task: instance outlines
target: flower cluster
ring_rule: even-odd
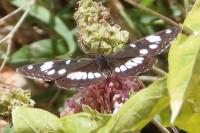
[[[34,101],[30,99],[31,95],[30,96],[30,92],[29,90],[25,90],[8,85],[2,84],[0,82],[0,116],[5,118],[10,116],[11,110],[16,107],[21,106],[34,107],[32,106],[36,103]]]
[[[121,30],[120,26],[116,24],[112,25],[109,22],[110,18],[110,14],[107,8],[106,8],[100,3],[95,2],[91,0],[80,0],[78,9],[74,15],[74,17],[79,27],[80,31],[79,39],[79,43],[84,52],[102,54],[107,55],[118,52],[120,49],[124,47],[127,42],[129,38],[129,34],[127,31]]]
[[[101,113],[108,114],[116,113],[121,106],[122,106],[125,101],[127,101],[130,96],[141,89],[142,85],[140,81],[135,77],[130,76],[125,78],[117,76],[112,76],[99,83],[91,85],[90,86],[80,90],[79,92],[69,99],[67,100],[65,104],[66,106],[65,110],[61,113],[61,117],[68,114],[77,113],[82,111],[82,105],[87,105],[91,107],[92,109],[96,110]]]

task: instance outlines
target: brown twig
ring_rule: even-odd
[[[8,44],[8,46],[6,54],[2,64],[1,63],[0,71],[1,73],[8,59],[8,57],[11,51],[12,43],[12,39],[15,34],[24,21],[27,16],[29,11],[30,11],[32,5],[34,4],[35,0],[30,0],[28,4],[26,5],[28,6],[26,10],[25,11],[22,16],[14,27],[11,31],[11,32],[8,33],[4,38],[0,40],[0,44],[5,41],[7,40]],[[17,9],[17,12],[15,9],[14,13],[17,13],[20,9],[21,11],[22,7],[25,7],[24,4],[23,6]],[[11,14],[7,15],[8,16],[3,18],[0,20],[4,19],[3,20],[13,15],[14,15],[13,12]]]
[[[27,6],[27,3],[22,6],[18,8],[9,14],[1,18],[0,17],[0,21],[3,21],[7,19],[16,14],[22,10]]]
[[[176,23],[176,22],[169,18],[161,14],[150,9],[145,7],[140,4],[139,4],[133,0],[123,0],[130,4],[146,12],[146,13],[151,14],[160,18],[171,25],[176,26],[174,27],[178,27],[183,30],[182,31],[182,32],[187,35],[192,35],[193,33],[193,32],[190,28],[186,27],[181,24]]]
[[[12,45],[12,38],[10,38],[6,41],[8,42],[8,46],[7,49],[6,54],[2,63],[0,67],[0,73],[1,73],[4,67],[5,66],[8,59],[8,55],[10,54]]]

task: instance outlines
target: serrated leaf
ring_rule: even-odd
[[[14,109],[12,112],[12,119],[14,131],[17,133],[64,133],[58,117],[46,111],[40,109],[32,108],[21,107]]]
[[[144,127],[149,121],[151,121],[154,116],[169,105],[169,98],[167,93],[166,82],[166,78],[165,78],[155,82],[151,85],[145,89],[137,93],[127,101],[117,113],[109,120],[107,124],[98,131],[99,133],[110,132],[115,133],[129,131],[137,131]]]
[[[167,83],[171,100],[170,103],[171,108],[172,112],[171,123],[174,123],[179,114],[184,103],[188,102],[188,98],[192,101],[191,105],[196,107],[194,108],[199,108],[200,106],[200,102],[199,104],[200,98],[200,94],[197,92],[200,92],[200,79],[199,75],[200,71],[200,60],[199,56],[200,44],[200,35],[196,35],[200,33],[200,21],[196,21],[196,20],[200,20],[200,0],[197,0],[192,10],[187,17],[184,23],[184,26],[186,26],[190,28],[194,31],[195,35],[186,36],[184,35],[180,35],[177,40],[172,46],[170,50],[169,57],[169,70],[168,81]],[[189,112],[184,115],[189,115],[190,115],[191,111],[190,113]]]
[[[52,58],[54,58],[59,55],[65,54],[68,50],[66,47],[66,46],[62,40],[45,39],[35,42],[31,43],[33,44],[27,45],[25,46],[20,49],[12,55],[10,63],[15,64],[13,65],[22,64],[29,64],[38,62],[51,59]]]
[[[67,54],[69,56],[75,52],[76,48],[76,43],[73,38],[73,32],[69,30],[69,28],[65,24],[59,17],[52,14],[51,13],[49,10],[42,6],[35,3],[32,7],[29,13],[32,16],[38,19],[44,23],[50,26],[48,27],[51,28],[55,31],[65,40],[68,45],[69,50]],[[22,5],[24,5],[29,1],[25,0],[11,0],[11,3],[19,7]]]

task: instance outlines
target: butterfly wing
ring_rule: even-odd
[[[41,79],[47,81],[51,81],[55,80],[64,76],[68,73],[76,69],[79,65],[80,67],[91,63],[94,60],[85,60],[79,61],[81,60],[77,60],[73,59],[75,60],[66,60],[50,61],[38,64],[29,65],[21,67],[18,68],[17,71],[18,72],[22,74],[26,77],[36,79]]]
[[[87,86],[91,84],[99,81],[103,79],[105,79],[105,78],[102,74],[102,72],[98,69],[99,67],[98,63],[96,62],[98,61],[95,61],[87,65],[80,67],[69,73],[63,77],[57,80],[56,81],[57,86],[64,88],[73,87]]]
[[[92,83],[97,82],[105,78],[99,70],[99,66],[96,60],[86,60],[80,59],[82,60],[73,60],[51,61],[40,64],[30,65],[18,68],[17,71],[21,73],[25,76],[31,78],[41,79],[47,81],[56,81],[56,84],[60,87],[66,88],[69,87],[73,87],[86,86]],[[126,48],[120,52],[109,57],[109,58],[113,65],[115,73],[120,74],[118,75],[126,76],[131,74],[135,75],[150,69],[155,61],[152,57],[162,52],[171,45],[169,43],[175,39],[180,30],[177,28],[171,28],[146,37],[139,40],[131,44]]]
[[[177,37],[177,35],[180,31],[180,29],[176,27],[172,27],[172,28],[167,29],[148,36],[138,40],[132,43],[127,47],[118,53],[111,56],[111,58],[126,58],[142,56],[153,56],[157,55],[161,53],[169,47],[171,42]]]
[[[95,59],[85,60],[86,59],[77,60],[73,59],[75,60],[66,60],[54,61],[50,61],[39,64],[29,65],[18,68],[17,71],[22,74],[26,77],[36,79],[41,79],[45,81],[55,81],[58,86],[63,88],[74,87],[86,86],[94,82],[96,82],[104,78],[100,71],[98,69],[98,64],[96,60]]]
[[[144,72],[152,67],[156,60],[153,58],[152,57],[161,53],[170,46],[170,43],[175,39],[177,35],[180,31],[180,29],[175,27],[173,27],[168,29],[167,29],[154,34],[143,38],[137,41],[132,43],[127,47],[123,50],[118,53],[111,56],[110,55],[110,59],[114,65],[115,66],[114,70],[117,74],[122,76],[133,75]]]

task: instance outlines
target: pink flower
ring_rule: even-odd
[[[133,93],[134,93],[138,91],[142,88],[142,84],[141,83],[136,77],[131,77],[133,76],[125,77],[113,76],[108,78],[100,83],[95,84],[91,85],[90,86],[80,90],[79,92],[65,102],[66,107],[64,111],[60,113],[62,117],[63,116],[68,114],[77,113],[82,111],[82,105],[87,105],[91,107],[92,109],[96,110],[101,113],[107,114],[116,113],[123,104],[126,100],[127,101],[132,92]]]

